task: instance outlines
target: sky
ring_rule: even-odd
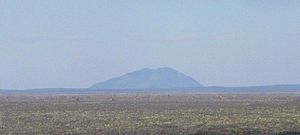
[[[143,68],[171,67],[194,78],[205,86],[241,86],[279,84],[300,84],[300,0],[294,0],[42,0],[0,0],[0,89],[22,89],[47,87],[80,88],[88,87],[95,83],[133,71]]]

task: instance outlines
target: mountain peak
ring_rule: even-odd
[[[170,67],[162,67],[160,68],[155,69],[158,70],[171,70],[176,71],[176,70]]]
[[[178,71],[170,67],[162,67],[160,68],[155,69],[158,71],[173,72],[178,72]]]
[[[161,68],[154,69],[148,68],[144,68],[140,70],[128,73],[124,75],[114,78],[108,80],[94,85],[89,88],[96,89],[150,89],[171,88],[184,88],[197,87],[201,87],[202,85],[192,78],[172,68],[168,67],[163,67]]]

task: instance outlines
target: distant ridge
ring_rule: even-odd
[[[203,92],[208,93],[212,92],[231,93],[259,93],[282,92],[293,92],[300,93],[300,84],[286,84],[272,85],[250,86],[231,87],[215,86],[204,86],[192,78],[174,69],[166,67],[154,69],[146,68],[137,71],[131,72],[121,76],[113,78],[103,82],[94,85],[88,88],[40,88],[20,90],[12,89],[0,89],[0,94],[57,94],[70,94],[91,93],[98,92],[103,93],[110,92],[117,93],[152,92],[158,93],[163,92],[178,92],[182,93],[191,92]]]
[[[145,89],[100,89],[78,88],[42,88],[36,89],[16,90],[0,89],[0,94],[57,94],[73,94],[88,93],[103,92],[122,93],[149,92],[151,93],[154,92],[158,93],[163,92],[177,92],[181,93],[192,92],[216,93],[214,92],[221,93],[263,93],[290,92],[295,93],[293,92],[299,93],[300,91],[300,84],[285,84],[281,85],[274,85],[254,86],[232,87],[213,86],[205,87],[201,87],[179,88],[167,88]]]
[[[164,68],[160,68],[154,69],[146,68],[136,71],[114,78],[108,80],[100,83],[98,83],[90,87],[90,89],[162,89],[183,88],[189,88],[202,87],[202,85],[192,78],[172,68],[168,67],[162,67]]]

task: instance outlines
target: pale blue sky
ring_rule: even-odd
[[[146,67],[154,68],[168,66],[176,69],[193,77],[204,85],[241,86],[250,85],[300,83],[300,0],[294,0],[41,0],[0,0],[0,88],[16,88],[20,89],[27,88],[50,87],[87,87],[93,84],[127,72]]]

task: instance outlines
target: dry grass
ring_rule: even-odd
[[[17,135],[21,134],[28,135],[51,134],[110,134],[114,135],[123,134],[147,134],[151,135],[162,134],[242,134],[278,134],[287,131],[300,132],[300,101],[300,95],[296,94],[169,94],[95,94],[93,95],[4,95],[0,96],[0,134],[10,135]]]

